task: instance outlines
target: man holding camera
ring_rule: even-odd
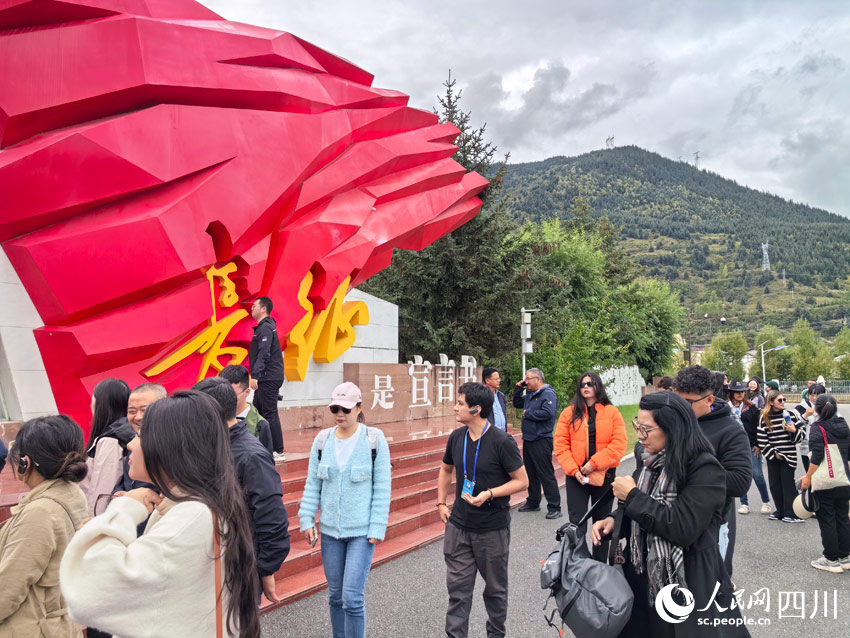
[[[526,371],[525,380],[516,384],[513,397],[513,406],[523,410],[521,427],[523,442],[523,460],[528,474],[529,484],[527,501],[517,510],[521,512],[539,511],[541,499],[541,488],[546,497],[548,509],[546,519],[556,519],[562,516],[559,490],[552,461],[553,447],[553,432],[556,421],[558,400],[554,389],[545,382],[543,372],[535,367]]]

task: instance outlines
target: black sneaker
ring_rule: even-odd
[[[767,520],[776,521],[781,520],[781,518],[774,512],[767,516]]]
[[[540,505],[532,505],[527,502],[518,508],[518,512],[527,512],[540,511]]]
[[[555,511],[550,511],[546,514],[545,518],[550,520],[555,519],[561,518],[563,515],[561,510],[553,510]]]
[[[806,520],[795,517],[784,517],[781,521],[788,523],[804,523],[805,521]]]

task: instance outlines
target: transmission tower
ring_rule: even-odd
[[[784,287],[787,288],[786,272],[784,267],[782,273],[783,283]]]
[[[769,241],[761,244],[762,249],[763,253],[763,258],[762,271],[771,271],[768,249],[769,249]]]
[[[699,157],[700,151],[697,151],[693,154],[694,158],[694,164],[695,168],[699,168]]]

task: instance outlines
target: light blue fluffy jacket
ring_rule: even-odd
[[[327,437],[320,461],[318,454],[318,438],[314,441],[310,454],[308,473],[298,514],[301,532],[314,526],[318,508],[321,504],[320,532],[335,538],[352,538],[362,536],[383,540],[388,522],[391,488],[391,469],[389,448],[383,433],[373,427],[377,434],[376,458],[373,465],[371,449],[365,425],[359,424],[358,439],[348,464],[341,470],[336,461],[335,444],[337,440],[333,428]]]

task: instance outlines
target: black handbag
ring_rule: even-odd
[[[622,571],[623,556],[619,549],[619,538],[622,521],[622,511],[617,509],[608,560],[610,564],[599,562],[591,557],[585,537],[578,532],[604,499],[604,494],[587,512],[578,524],[567,523],[557,530],[556,537],[558,543],[543,564],[541,572],[541,588],[551,590],[544,607],[544,611],[553,596],[557,607],[546,617],[547,623],[562,634],[564,624],[579,638],[616,638],[630,618],[634,595]],[[554,621],[556,612],[562,621],[560,629]]]

